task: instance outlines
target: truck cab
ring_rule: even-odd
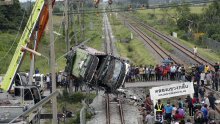
[[[85,82],[90,86],[94,88],[99,88],[103,89],[107,92],[111,93],[115,93],[119,87],[123,85],[123,83],[126,73],[126,66],[123,60],[120,59],[120,58],[109,55],[92,48],[88,47],[82,47],[84,48],[79,48],[74,51],[71,52],[66,56],[67,60],[67,65],[65,69],[65,72],[84,82]]]

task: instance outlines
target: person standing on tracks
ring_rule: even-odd
[[[204,69],[205,74],[207,74],[209,70],[210,69],[208,65],[206,63],[205,67],[205,71]]]
[[[209,70],[206,75],[206,80],[208,87],[212,82],[211,83],[212,80],[212,74]]]
[[[215,89],[217,92],[219,88],[218,84],[219,86],[220,78],[220,70],[219,68],[218,72],[215,72],[213,78],[213,83],[215,87]]]
[[[214,66],[215,72],[219,72],[218,71],[220,67],[220,65],[217,63],[216,62]]]
[[[204,70],[200,75],[200,78],[201,86],[204,86],[205,76]]]
[[[197,48],[198,47],[194,46],[193,51],[195,58],[197,55]]]

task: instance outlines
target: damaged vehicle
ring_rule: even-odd
[[[104,53],[92,48],[84,46],[71,51],[69,53],[66,57],[67,61],[67,62],[65,70],[66,74],[70,76],[71,75],[75,78],[79,79],[82,82],[84,82],[89,86],[93,88],[99,88],[105,90],[105,92],[109,93],[113,93],[117,92],[117,89],[122,86],[126,73],[126,66],[124,62],[124,61],[117,57],[110,55]]]

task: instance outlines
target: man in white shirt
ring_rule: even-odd
[[[195,56],[197,56],[197,49],[196,45],[193,49],[194,55]]]

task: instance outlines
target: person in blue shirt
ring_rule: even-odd
[[[37,67],[35,70],[35,74],[39,74],[40,73]]]
[[[203,112],[203,118],[205,123],[208,124],[208,111],[207,104],[206,104],[202,107],[201,111]]]
[[[171,121],[171,117],[173,108],[171,104],[170,106],[170,102],[168,101],[166,106],[164,107],[165,113],[165,121],[166,119],[169,123]]]

